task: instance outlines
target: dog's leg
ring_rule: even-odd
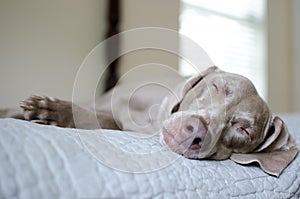
[[[72,128],[89,129],[104,128],[115,129],[119,129],[116,123],[111,116],[105,113],[99,113],[95,114],[94,112],[87,110],[76,105],[71,102],[61,100],[54,98],[42,96],[32,96],[27,99],[21,102],[21,107],[24,111],[24,116],[25,120],[31,121],[36,123],[64,127]],[[95,119],[95,115],[98,122],[95,125]],[[74,122],[74,114],[76,114],[76,118]]]
[[[18,109],[0,109],[0,118],[8,118],[23,119],[24,121],[24,117],[22,111],[23,110]]]
[[[32,96],[21,102],[20,103],[20,107],[23,108],[24,112],[24,116],[25,120],[31,121],[37,123],[49,125],[53,125],[63,127],[71,127],[69,128],[75,127],[73,120],[72,113],[72,103],[60,100],[53,98],[42,96]]]

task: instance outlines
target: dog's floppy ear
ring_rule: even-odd
[[[214,66],[210,67],[198,74],[194,76],[193,76],[184,82],[179,85],[173,90],[171,92],[168,96],[166,96],[161,105],[162,108],[164,112],[163,114],[167,114],[163,116],[165,117],[159,116],[162,118],[166,118],[166,117],[174,112],[176,112],[181,102],[188,91],[190,90],[206,76],[211,73],[219,71],[221,71],[218,67]]]
[[[277,176],[278,177],[281,173],[295,157],[297,155],[298,151],[297,145],[295,141],[289,133],[287,128],[285,124],[282,119],[276,116],[273,121],[268,130],[263,142],[254,152],[245,154],[235,153],[231,155],[230,159],[238,163],[243,164],[247,164],[257,162],[266,173]]]

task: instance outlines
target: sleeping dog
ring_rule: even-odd
[[[118,85],[113,89],[97,99],[93,111],[73,103],[53,98],[41,96],[32,96],[21,102],[22,112],[18,113],[8,110],[0,112],[0,116],[18,118],[42,124],[64,127],[90,129],[100,128],[126,130],[147,133],[159,132],[161,136],[161,142],[169,147],[172,151],[181,154],[185,157],[195,159],[214,159],[219,160],[229,158],[241,164],[258,163],[264,171],[272,175],[279,176],[282,171],[294,158],[298,151],[296,143],[289,133],[284,121],[277,116],[273,117],[268,106],[258,94],[253,84],[246,77],[222,71],[216,67],[211,67],[201,73],[187,80],[179,76],[166,77],[162,79]]]

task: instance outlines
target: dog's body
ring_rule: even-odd
[[[104,128],[126,130],[147,133],[162,133],[162,142],[168,145],[170,149],[188,158],[201,159],[205,158],[214,159],[223,159],[230,158],[238,163],[247,164],[255,161],[259,163],[264,170],[273,175],[278,175],[293,159],[297,153],[297,145],[289,133],[283,121],[278,117],[273,118],[270,110],[266,103],[260,98],[251,82],[247,79],[238,75],[224,72],[215,67],[211,67],[202,73],[186,81],[180,76],[169,77],[164,79],[119,85],[96,101],[95,106],[95,111],[81,107],[73,103],[47,97],[33,96],[21,102],[23,113],[12,113],[8,111],[2,111],[2,115],[20,118],[38,123],[54,125],[64,127],[92,129],[93,128]]]

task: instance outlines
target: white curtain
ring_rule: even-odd
[[[181,0],[180,33],[190,38],[196,42],[206,51],[216,66],[226,71],[240,74],[249,78],[255,85],[259,93],[263,98],[267,99],[266,46],[266,39],[265,0]],[[195,72],[192,66],[183,60],[181,60],[180,67],[180,72],[184,75],[191,75]],[[182,52],[190,49],[181,47]],[[198,53],[196,52],[188,52],[191,53]]]

